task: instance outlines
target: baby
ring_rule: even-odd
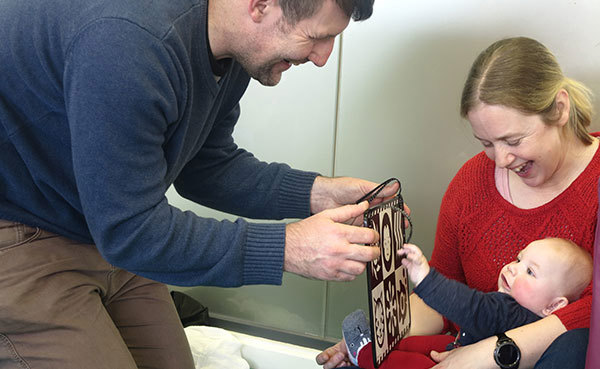
[[[406,256],[402,262],[407,267],[409,276],[415,287],[414,292],[429,306],[462,328],[455,340],[450,336],[420,336],[404,338],[378,368],[383,369],[395,367],[410,368],[430,368],[436,364],[428,355],[431,350],[439,351],[441,342],[449,348],[466,345],[540,319],[576,300],[592,280],[592,259],[588,252],[568,240],[557,238],[547,238],[532,242],[518,254],[517,259],[502,268],[498,278],[498,292],[482,293],[456,281],[445,278],[429,265],[421,250],[416,245],[406,244],[398,253]],[[345,317],[343,324],[343,334],[351,362],[365,369],[373,368],[369,326],[363,312],[359,310]]]

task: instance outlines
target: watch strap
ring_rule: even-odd
[[[518,347],[514,341],[504,333],[500,333],[496,335],[498,339],[496,343],[496,347],[494,351],[494,359],[497,365],[502,369],[518,369],[520,362],[520,355],[521,357],[520,351]],[[516,358],[514,362],[510,362],[508,363],[502,362],[500,350],[507,345],[511,345],[516,352]]]

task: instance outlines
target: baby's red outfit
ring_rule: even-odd
[[[429,354],[432,350],[440,352],[446,351],[447,345],[453,342],[455,337],[448,335],[435,335],[431,336],[413,336],[402,339],[394,348],[377,369],[395,369],[399,368],[406,369],[425,369],[433,367],[436,363],[430,358]],[[372,342],[361,349],[358,356],[358,366],[363,369],[375,369],[372,353]]]

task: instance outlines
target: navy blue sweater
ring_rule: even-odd
[[[499,333],[503,333],[509,330],[542,319],[538,315],[520,305],[513,297],[505,293],[497,292],[483,293],[454,280],[446,278],[432,267],[430,272],[413,291],[429,306],[450,320],[459,325],[461,330],[458,341],[459,345],[468,345]]]
[[[240,111],[238,103],[250,79],[238,63],[231,63],[225,75],[217,83],[211,71],[206,40],[207,0],[4,0],[0,2],[0,158],[0,218],[26,223],[87,243],[94,243],[108,262],[143,276],[175,285],[210,285],[233,286],[258,283],[281,284],[283,265],[285,230],[284,223],[256,224],[240,220],[234,222],[205,219],[170,206],[164,193],[173,184],[182,196],[209,207],[251,218],[281,219],[306,217],[310,212],[310,191],[316,174],[294,170],[283,164],[266,164],[236,146],[231,136]]]

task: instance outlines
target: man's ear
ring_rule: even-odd
[[[570,101],[568,92],[564,89],[560,89],[555,98],[556,109],[559,114],[558,120],[557,121],[560,126],[566,125],[569,119],[570,111]]]
[[[273,0],[248,0],[248,11],[250,16],[255,23],[260,23],[268,13],[275,5]]]
[[[563,297],[558,297],[552,300],[542,311],[543,316],[545,317],[551,314],[555,311],[567,305],[568,305],[569,301],[566,297],[562,296]]]

